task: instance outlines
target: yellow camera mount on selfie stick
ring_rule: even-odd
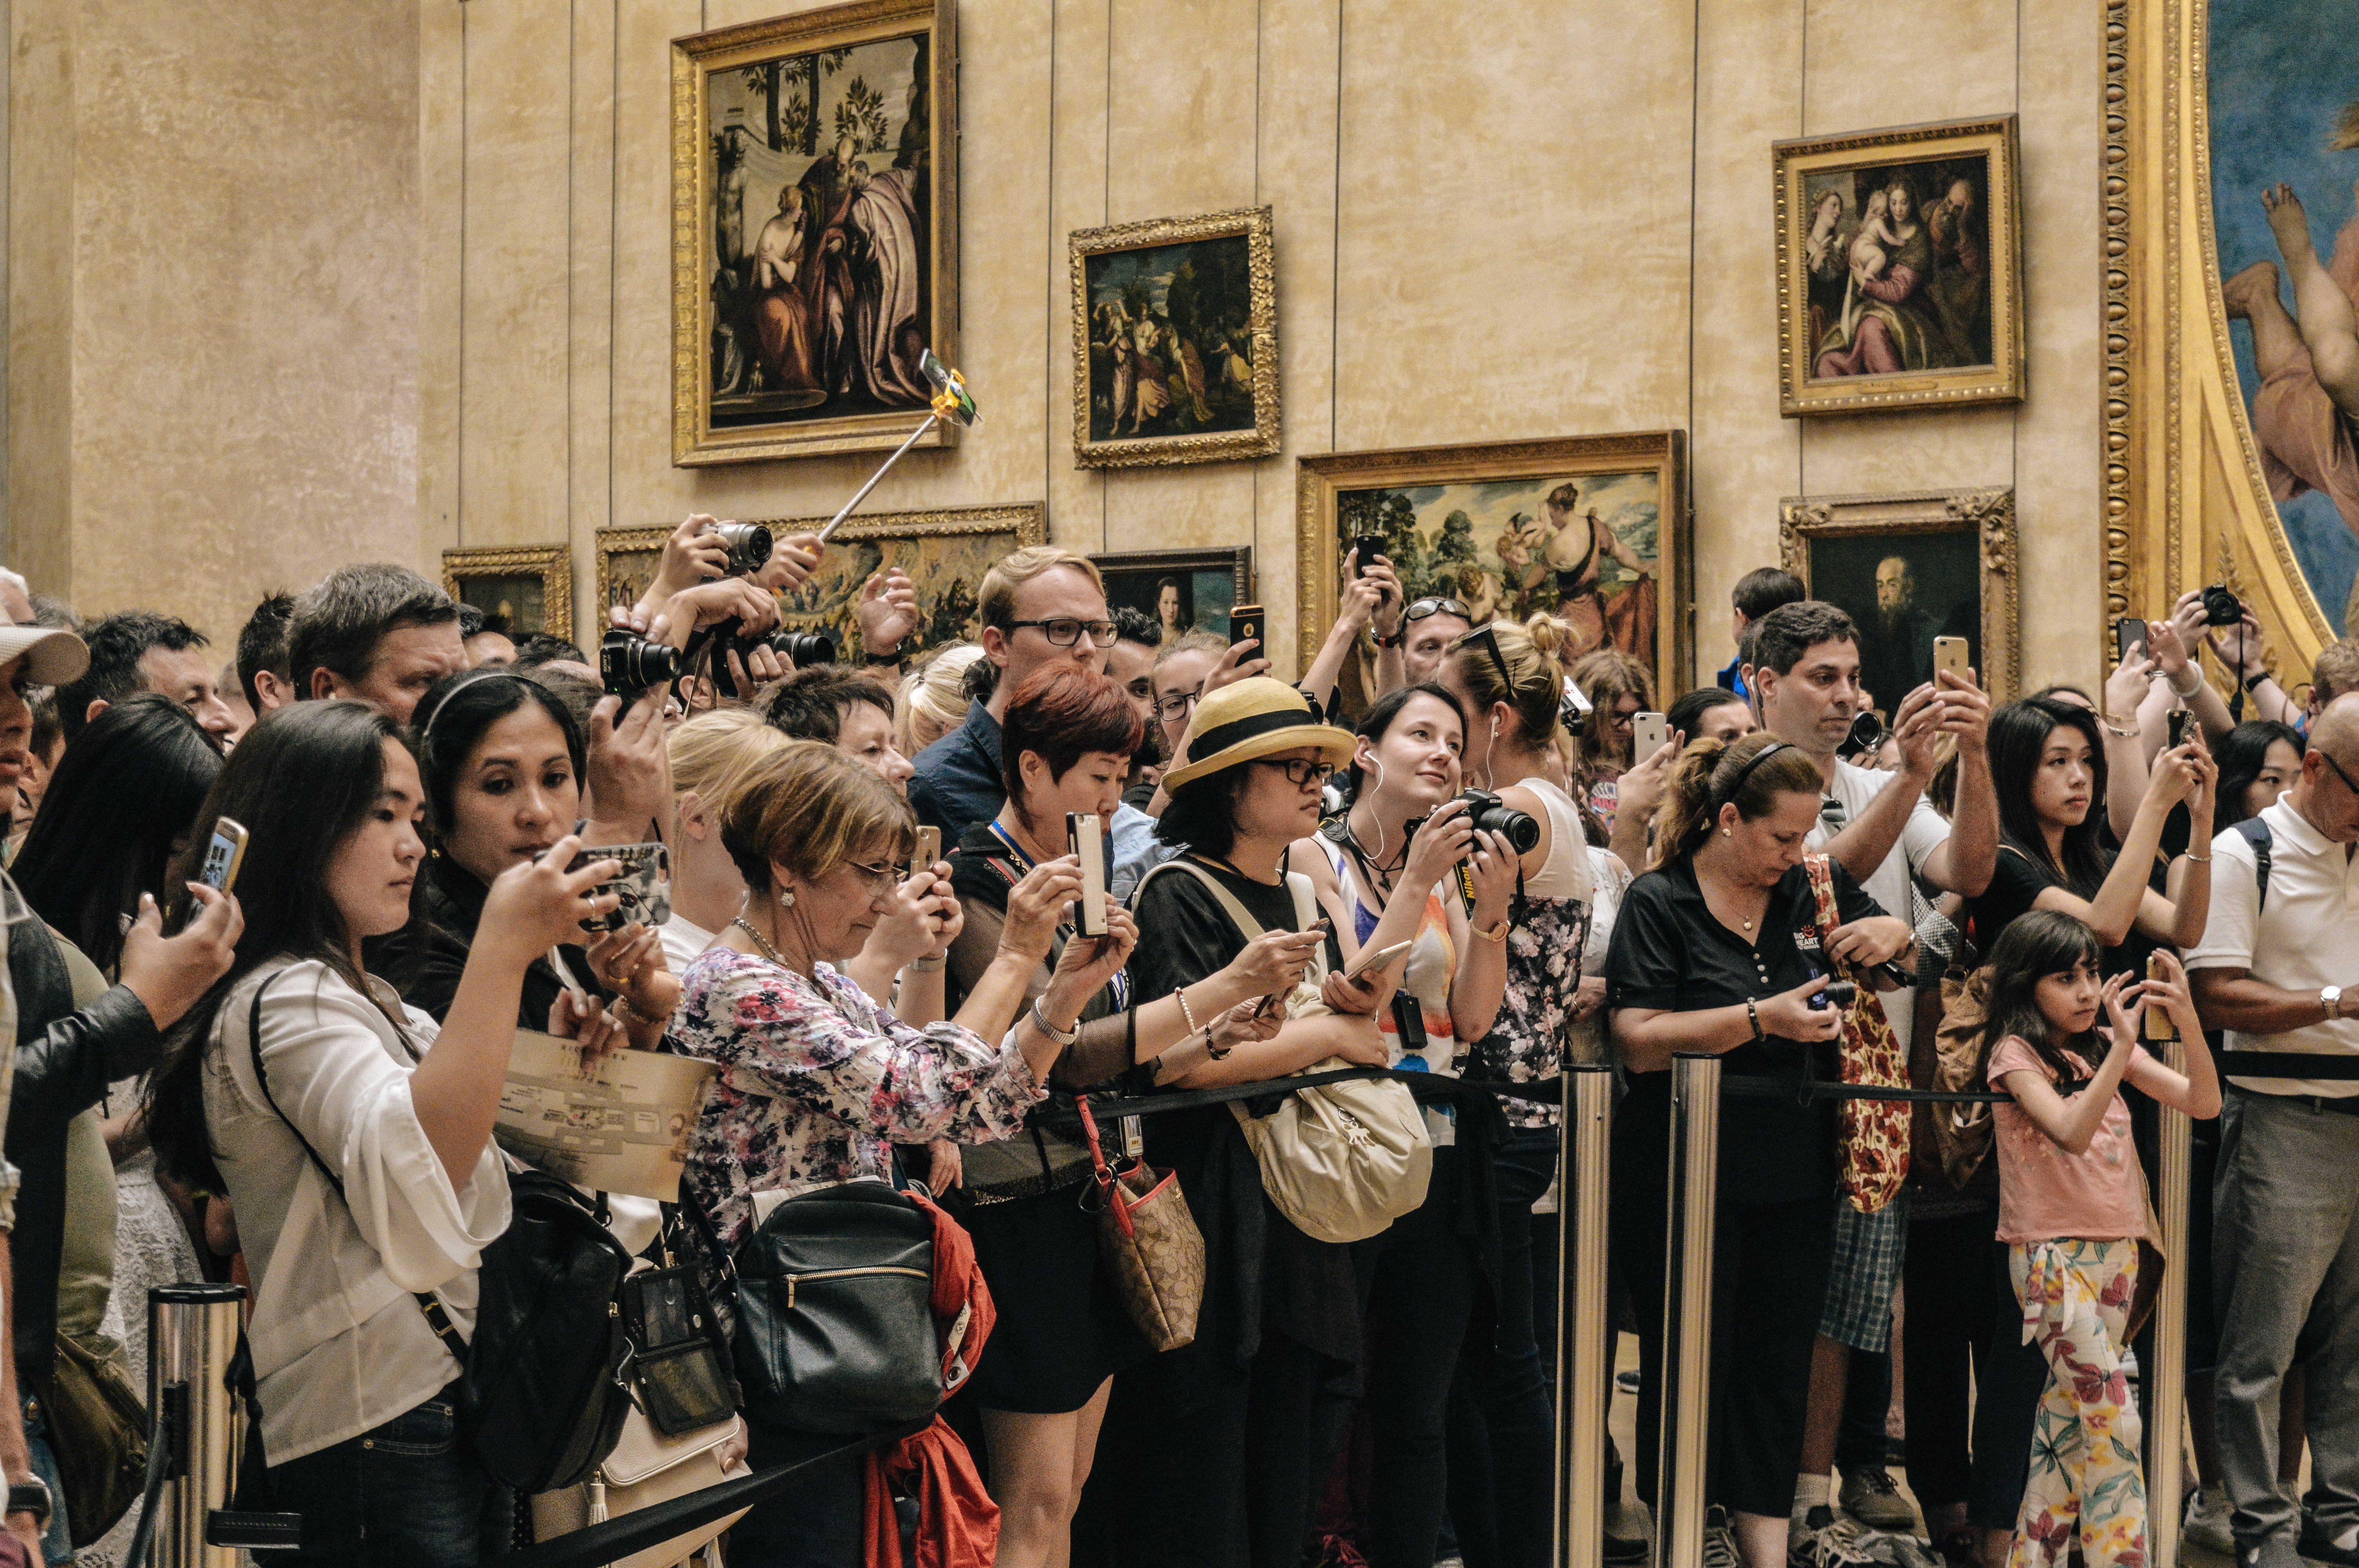
[[[817,535],[822,545],[894,466],[923,436],[945,418],[965,428],[979,424],[979,414],[959,372],[943,364],[929,349],[921,355],[920,369],[934,387],[929,414]]]

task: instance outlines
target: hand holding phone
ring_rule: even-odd
[[[2116,620],[2116,639],[2117,665],[2125,664],[2136,654],[2143,652],[2147,639],[2147,622],[2142,619],[2136,617],[2121,617]]]
[[[1355,981],[1364,973],[1388,965],[1415,946],[1415,939],[1411,938],[1379,949],[1374,948],[1364,949],[1342,975],[1346,981]]]
[[[1075,926],[1081,936],[1103,937],[1109,931],[1106,903],[1107,881],[1104,839],[1100,818],[1095,813],[1067,813],[1069,849],[1080,860],[1082,888],[1075,902]]]
[[[1662,713],[1640,712],[1633,717],[1634,743],[1632,760],[1634,763],[1645,762],[1669,741],[1669,734],[1667,718]]]
[[[1962,680],[1970,680],[1968,643],[1962,637],[1936,636],[1933,644],[1933,667],[1937,676],[1943,672],[1951,673]]]
[[[1233,647],[1249,640],[1259,643],[1264,642],[1264,606],[1256,603],[1234,605],[1231,610],[1229,640]]]

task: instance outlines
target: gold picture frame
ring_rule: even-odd
[[[1543,609],[1570,612],[1579,627],[1590,624],[1653,671],[1658,694],[1686,690],[1693,656],[1691,519],[1685,432],[1669,430],[1304,457],[1298,460],[1298,644],[1303,670],[1337,611],[1343,558],[1352,534],[1382,532],[1409,598],[1440,592],[1466,600],[1479,619]],[[1551,535],[1592,519],[1591,547],[1605,552],[1587,589],[1563,598]],[[1576,492],[1571,513],[1560,511],[1554,500],[1568,485]],[[1614,545],[1602,545],[1599,527],[1614,535]]]
[[[1180,218],[1160,219],[1075,232],[1068,238],[1072,319],[1074,452],[1077,468],[1164,466],[1266,457],[1280,449],[1280,421],[1272,211],[1267,206]],[[1134,434],[1117,433],[1126,416]]]
[[[2017,529],[2013,489],[1988,489],[1783,499],[1778,512],[1782,565],[1820,598],[1848,611],[1860,627],[1863,677],[1886,718],[1908,690],[1930,679],[1930,638],[1936,634],[1966,635],[1983,689],[1998,704],[2019,696],[2020,665]],[[1882,565],[1895,557],[1908,565],[1903,581],[1916,596],[1899,602],[1888,622],[1877,615]],[[1875,672],[1888,668],[1897,672],[1885,689],[1876,689]]]
[[[572,588],[570,546],[556,545],[445,549],[441,556],[443,586],[453,600],[504,617],[512,637],[541,633],[570,642],[572,636]]]
[[[2026,388],[2017,118],[2010,115],[1778,141],[1773,146],[1781,413],[1789,417],[2020,402]],[[1896,222],[1888,213],[1906,198],[1914,221]],[[1897,301],[1877,297],[1878,284],[1906,290]]]
[[[679,38],[671,43],[674,465],[686,467],[897,448],[925,417],[931,391],[917,364],[920,348],[956,364],[959,257],[955,0],[862,0]],[[830,299],[840,298],[848,326],[841,341],[824,341]],[[943,420],[919,440],[922,447],[955,445],[958,427]],[[842,259],[854,252],[895,260],[853,272]],[[879,280],[873,298],[861,294],[872,275]],[[832,106],[833,138],[821,126]]]
[[[610,607],[634,605],[653,581],[660,567],[662,547],[674,530],[672,525],[597,529],[593,544],[593,601],[601,617]]]

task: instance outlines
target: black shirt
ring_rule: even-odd
[[[1685,862],[1636,878],[1623,898],[1606,964],[1611,1006],[1687,1012],[1738,1005],[1794,989],[1830,968],[1821,953],[1807,869],[1798,864],[1772,889],[1756,943],[1750,944],[1711,914],[1690,865]],[[1832,1101],[1800,1107],[1790,1098],[1725,1095],[1721,1107],[1720,1182],[1723,1200],[1755,1204],[1783,1202],[1828,1192],[1834,1177]],[[1821,1076],[1831,1076],[1832,1049],[1771,1037],[1723,1054],[1725,1076],[1797,1077],[1804,1050],[1819,1050]],[[1668,1137],[1670,1073],[1632,1073],[1622,1122],[1641,1138]],[[1832,864],[1838,914],[1843,924],[1886,913],[1837,862]]]
[[[2007,925],[2034,908],[2040,894],[2049,889],[2067,886],[2047,865],[2006,845],[1996,854],[1991,883],[1973,901],[1970,934],[1980,960],[1986,963]],[[2105,978],[2120,972],[2142,979],[2147,958],[2158,945],[2133,928],[2122,944],[2103,949],[2100,968]],[[2156,891],[2168,892],[2166,881]],[[2150,887],[2159,879],[2149,877]]]
[[[442,1022],[454,1000],[490,889],[444,854],[428,860],[422,897],[426,919],[418,926],[368,940],[363,945],[367,970],[394,983],[405,1001]],[[546,1032],[556,999],[564,988],[545,953],[527,968],[521,986],[518,1027]],[[571,943],[560,948],[571,975],[593,999],[611,999],[612,992],[589,964],[584,946]]]

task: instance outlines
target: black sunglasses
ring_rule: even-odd
[[[1479,645],[1486,654],[1499,674],[1504,687],[1512,698],[1516,687],[1513,676],[1496,642],[1494,628],[1486,624],[1461,636],[1451,645],[1451,652]]]
[[[2328,764],[2349,790],[2359,796],[2359,782],[2354,782],[2351,774],[2329,753],[2321,747],[2312,746],[2311,751]]]

